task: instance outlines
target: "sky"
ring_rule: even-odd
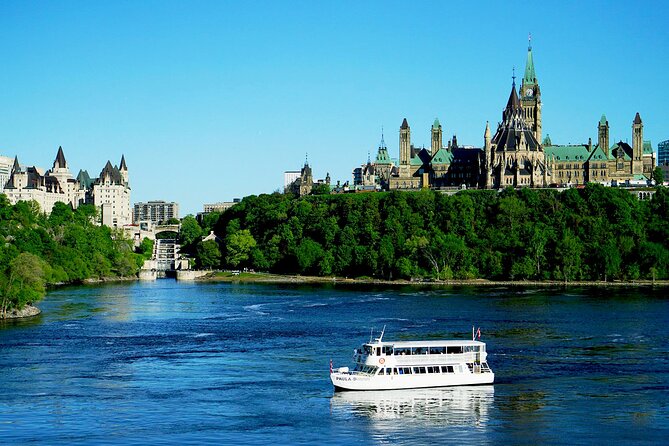
[[[202,211],[202,205],[282,189],[284,171],[301,169],[307,156],[316,180],[330,174],[333,181],[352,181],[352,170],[374,157],[383,131],[391,156],[398,157],[398,133],[403,117],[409,121],[413,145],[430,147],[430,125],[438,117],[444,129],[444,142],[455,133],[459,144],[482,146],[486,120],[494,131],[510,93],[513,69],[522,78],[530,32],[535,66],[542,94],[543,135],[549,134],[554,144],[586,143],[589,137],[597,141],[597,122],[605,112],[610,125],[611,141],[631,141],[631,125],[637,111],[644,121],[644,139],[656,144],[669,138],[669,26],[669,3],[636,1],[477,2],[433,1],[167,1],[0,1],[0,155],[19,158],[21,164],[50,168],[61,145],[72,173],[84,169],[97,177],[108,159],[117,165],[124,154],[131,182],[131,203],[152,200],[177,201],[181,216]]]

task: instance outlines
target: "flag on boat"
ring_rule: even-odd
[[[480,326],[477,330],[476,336],[478,340],[479,339],[481,338],[481,333]]]
[[[332,375],[333,369],[333,364],[332,359],[330,360],[329,369],[329,370]]]

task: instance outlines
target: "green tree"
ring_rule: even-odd
[[[664,173],[661,167],[657,165],[653,171],[652,178],[655,182],[656,185],[662,185],[664,182]]]
[[[153,255],[154,241],[146,237],[140,242],[138,249],[138,253],[141,254],[144,259],[150,259]]]
[[[558,244],[556,250],[557,259],[559,267],[559,272],[562,279],[566,282],[571,281],[577,278],[580,278],[581,256],[583,249],[581,241],[570,230],[566,230]]]
[[[192,215],[188,215],[182,219],[181,224],[179,235],[179,241],[183,246],[187,246],[191,245],[199,240],[202,235],[202,230],[196,219]]]
[[[311,195],[326,195],[330,194],[330,186],[327,184],[322,183],[324,184],[315,184],[312,188]]]
[[[29,253],[22,253],[10,262],[9,268],[9,272],[2,285],[2,291],[3,291],[0,309],[2,317],[5,318],[8,309],[14,307],[19,309],[23,308],[26,304],[33,303],[39,300],[44,296],[45,292],[44,262],[38,257]]]
[[[248,261],[250,253],[256,246],[256,241],[248,229],[242,229],[228,236],[226,240],[226,250],[227,248],[226,262],[233,267],[237,267],[241,266]]]
[[[305,274],[313,274],[318,272],[319,262],[324,257],[324,252],[321,245],[308,237],[303,239],[299,245],[297,246],[296,253],[297,262],[299,267],[300,273]]]
[[[219,267],[221,260],[221,253],[218,244],[215,240],[205,240],[200,242],[197,244],[196,255],[196,264],[201,269],[210,269]]]

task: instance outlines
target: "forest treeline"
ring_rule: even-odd
[[[205,247],[201,241],[193,251],[202,267],[244,268],[279,273],[327,276],[370,277],[389,279],[403,278],[523,280],[612,280],[667,279],[669,275],[669,195],[666,188],[658,188],[652,199],[641,201],[627,190],[591,184],[584,188],[565,190],[508,189],[501,192],[479,190],[463,191],[451,196],[432,191],[331,195],[315,195],[298,198],[283,194],[250,196],[221,215],[214,227],[220,241],[220,253],[212,240]]]
[[[74,212],[68,204],[56,203],[50,215],[43,214],[36,202],[19,201],[16,205],[11,205],[5,195],[0,195],[0,318],[4,318],[8,310],[22,307],[27,303],[33,303],[44,295],[46,285],[61,283],[78,283],[91,278],[126,277],[136,275],[145,258],[150,257],[152,244],[146,240],[142,246],[144,253],[135,254],[132,242],[124,238],[122,231],[115,232],[108,227],[95,224],[97,210],[91,205],[81,205]]]

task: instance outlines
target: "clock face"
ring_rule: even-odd
[[[525,92],[526,96],[532,96],[533,92],[534,91],[530,88],[527,88]]]

